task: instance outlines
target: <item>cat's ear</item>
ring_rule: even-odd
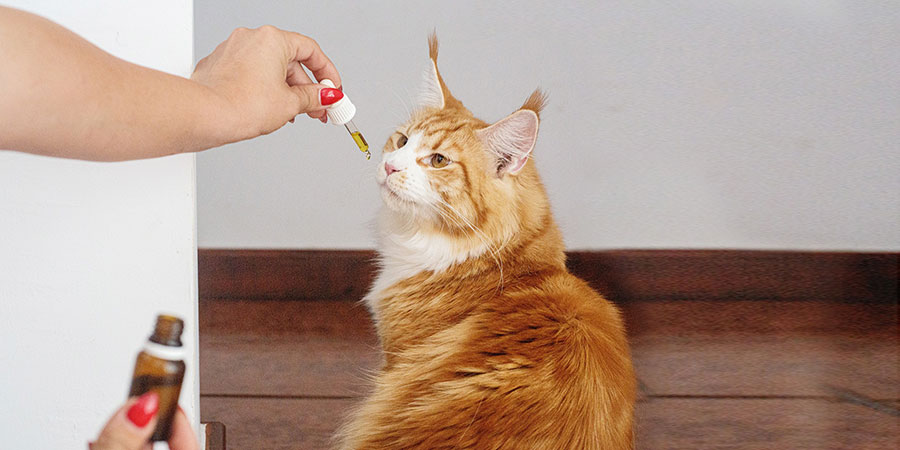
[[[532,110],[522,109],[487,127],[476,132],[484,147],[496,162],[496,171],[498,178],[507,174],[518,174],[524,166],[536,142],[539,123],[538,115]]]
[[[443,109],[445,105],[445,101],[441,84],[440,78],[435,61],[431,60],[428,68],[424,74],[424,81],[419,96],[418,104],[423,107],[427,107]]]
[[[546,95],[537,89],[518,111],[491,125],[475,132],[484,147],[495,160],[497,177],[501,177],[507,174],[517,174],[523,169],[535,145],[539,126],[539,114],[546,102]]]
[[[428,68],[425,73],[425,80],[419,96],[419,102],[421,106],[443,109],[447,107],[462,107],[461,103],[453,97],[443,80],[438,69],[437,63],[438,53],[438,42],[434,31],[428,38],[430,63]]]

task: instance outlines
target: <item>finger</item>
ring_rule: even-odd
[[[313,84],[313,82],[300,63],[296,61],[292,61],[288,66],[286,82],[290,86],[308,84]]]
[[[323,112],[326,106],[321,105],[320,95],[320,91],[327,88],[327,86],[316,84],[292,86],[290,88],[297,97],[298,101],[294,113],[296,115],[306,113]]]
[[[310,84],[314,84],[300,64],[299,62],[293,61],[288,65],[288,71],[287,82],[289,86],[301,86]],[[320,119],[326,115],[325,110],[318,110],[307,113],[311,118]],[[293,118],[289,122],[293,122]]]
[[[294,55],[293,60],[299,62],[311,71],[316,80],[329,79],[339,88],[342,86],[341,79],[336,68],[329,58],[323,52],[316,41],[308,37],[298,33],[290,32],[285,32],[287,41],[292,54]]]
[[[142,450],[156,427],[159,402],[156,392],[150,392],[138,398],[132,398],[112,416],[104,427],[96,441],[91,447],[94,450]]]
[[[168,443],[171,450],[199,450],[199,445],[193,431],[189,421],[183,410],[179,407],[174,415],[172,423],[171,434]]]

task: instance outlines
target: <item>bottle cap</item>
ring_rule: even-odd
[[[343,125],[350,121],[354,116],[356,112],[356,108],[345,93],[342,99],[329,106],[326,111],[329,122],[335,125]],[[327,86],[331,88],[335,88],[335,86],[331,80],[327,79],[319,80],[319,84]]]

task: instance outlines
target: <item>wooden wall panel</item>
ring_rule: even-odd
[[[618,250],[614,251],[577,251],[568,253],[568,265],[571,271],[616,301],[651,300],[803,300],[812,298],[827,301],[897,302],[898,253],[859,253],[722,250]],[[371,283],[375,270],[375,253],[367,250],[214,250],[200,249],[199,254],[200,298],[282,299],[362,298]]]

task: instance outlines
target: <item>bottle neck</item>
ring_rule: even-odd
[[[183,330],[184,324],[180,318],[171,315],[163,314],[159,314],[157,320],[153,334],[150,336],[149,341],[166,346],[181,346],[181,342],[180,338]]]
[[[164,360],[177,361],[183,360],[186,352],[183,346],[176,346],[164,345],[151,341],[147,341],[143,348],[144,352],[150,355]]]

